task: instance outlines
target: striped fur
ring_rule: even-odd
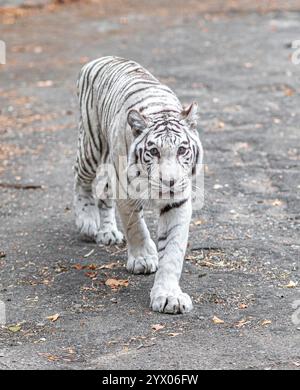
[[[192,209],[191,202],[191,178],[195,171],[195,167],[202,162],[202,149],[196,128],[196,103],[184,109],[175,94],[137,63],[117,57],[104,57],[89,63],[82,68],[78,82],[78,92],[80,112],[78,148],[75,169],[75,191],[74,202],[77,227],[82,235],[102,244],[118,244],[124,239],[116,224],[114,205],[117,204],[128,246],[128,258],[127,269],[134,273],[149,273],[157,271],[154,285],[151,292],[151,307],[156,311],[171,313],[182,313],[190,310],[193,306],[189,297],[180,290],[179,281],[188,238],[188,232]],[[158,250],[152,240],[143,217],[144,199],[150,197],[160,212],[158,234]],[[107,190],[100,200],[93,196],[93,183],[99,169],[106,164],[112,164],[118,185],[112,186],[109,175],[105,176],[101,187]],[[114,202],[109,195],[112,189],[117,196]],[[127,199],[120,195],[120,191],[131,194]],[[136,193],[137,183],[142,188],[142,192]]]

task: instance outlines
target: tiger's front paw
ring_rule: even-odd
[[[110,229],[112,230],[104,231],[99,231],[96,236],[96,240],[97,244],[110,245],[116,245],[121,244],[125,242],[123,234],[118,230],[116,229]]]
[[[75,209],[76,222],[76,226],[78,230],[81,237],[85,240],[90,240],[94,241],[95,240],[100,227],[100,218],[98,209],[95,205],[91,203],[83,206],[82,208],[78,206]]]
[[[191,299],[189,295],[185,293],[183,293],[179,287],[175,289],[166,289],[158,288],[154,286],[152,289],[150,297],[151,299],[150,307],[151,307],[153,311],[164,313],[173,314],[181,314],[189,312],[193,309],[193,305]]]
[[[158,267],[158,260],[157,256],[153,255],[151,256],[139,256],[137,257],[129,256],[127,264],[127,267],[126,267],[128,271],[134,274],[148,274],[156,272],[156,271]]]
[[[158,257],[155,245],[151,239],[144,247],[140,248],[136,248],[135,250],[129,249],[128,255],[127,268],[128,271],[135,274],[148,274],[156,272],[158,265]]]

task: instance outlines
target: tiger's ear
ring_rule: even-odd
[[[139,136],[147,127],[147,124],[145,119],[141,114],[141,113],[136,110],[130,110],[127,117],[127,120],[132,130],[135,137]]]
[[[187,121],[191,128],[195,128],[197,124],[198,116],[198,105],[195,101],[188,106],[188,107],[183,109],[182,114],[182,119],[184,119]]]

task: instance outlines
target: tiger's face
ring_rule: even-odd
[[[194,102],[188,109],[183,111],[180,115],[175,116],[169,115],[161,116],[155,120],[150,120],[142,116],[138,111],[134,110],[130,111],[128,115],[128,122],[133,132],[135,138],[131,148],[128,169],[129,182],[142,187],[139,189],[141,197],[145,195],[153,199],[160,199],[165,200],[186,198],[191,193],[191,178],[196,173],[196,168],[202,161],[202,146],[196,128],[196,120],[197,106]]]

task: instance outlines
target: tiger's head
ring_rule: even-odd
[[[189,196],[191,189],[191,177],[196,174],[196,169],[202,161],[203,152],[198,133],[196,129],[197,121],[197,103],[192,103],[187,109],[183,109],[181,113],[167,112],[163,112],[155,117],[146,117],[136,110],[129,111],[127,119],[134,136],[134,140],[131,146],[127,173],[129,183],[139,187],[139,192],[141,197],[166,200],[173,199],[179,199]]]

